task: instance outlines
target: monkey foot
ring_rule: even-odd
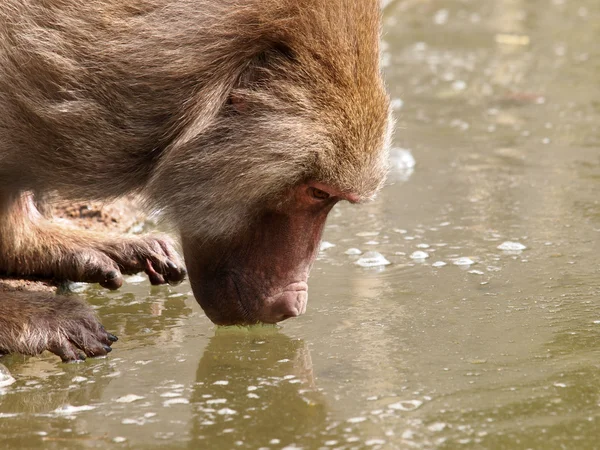
[[[21,353],[35,356],[47,350],[57,355],[65,362],[83,361],[88,357],[98,357],[107,355],[112,350],[111,345],[117,341],[117,337],[106,331],[97,318],[91,306],[77,298],[62,296],[50,296],[46,294],[22,293],[7,293],[0,304],[0,353]]]

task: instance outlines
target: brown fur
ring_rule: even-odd
[[[178,281],[185,275],[170,244],[161,238],[116,238],[61,230],[40,218],[25,193],[57,191],[62,197],[76,199],[107,199],[134,192],[144,196],[150,208],[161,210],[180,232],[194,292],[217,324],[280,320],[289,314],[264,313],[266,303],[281,303],[278,296],[286,284],[306,279],[327,213],[338,199],[361,201],[373,197],[383,183],[386,170],[385,136],[389,127],[387,99],[379,72],[379,0],[2,0],[0,6],[0,271],[101,282],[108,287],[120,286],[120,273],[145,269],[155,282]],[[333,199],[317,207],[297,192],[317,184],[331,189]]]
[[[92,307],[75,298],[41,293],[4,292],[0,294],[0,355],[4,353],[20,353],[28,355],[37,355],[47,350],[61,357],[64,362],[71,361],[84,360],[86,356],[103,356],[110,352],[112,343],[118,339],[106,331],[98,321]]]

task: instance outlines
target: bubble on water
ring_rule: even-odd
[[[423,402],[418,400],[405,400],[407,401],[402,401],[398,402],[388,405],[388,408],[393,410],[406,411],[413,411],[417,409],[421,406],[422,406]]]
[[[467,266],[471,265],[475,263],[471,258],[467,257],[458,257],[460,258],[456,258],[453,262],[454,265],[461,266]]]
[[[417,245],[417,248],[424,249],[430,248],[430,245],[425,243],[422,243]]]
[[[355,255],[361,255],[362,253],[362,251],[360,249],[356,248],[348,248],[350,249],[346,250],[345,254],[348,255],[354,256]]]
[[[248,393],[247,396],[249,398],[256,399],[260,398],[257,394],[253,393]]]
[[[411,259],[418,260],[423,260],[429,258],[430,255],[426,252],[422,251],[414,251],[410,256]]]
[[[221,398],[217,399],[210,399],[206,401],[207,406],[208,405],[213,404],[222,404],[227,403],[227,399]]]
[[[365,445],[368,446],[382,445],[385,444],[386,441],[382,439],[378,439],[377,438],[373,439],[370,439],[365,441]]]
[[[407,234],[408,232],[408,231],[404,229],[400,229],[396,228],[392,230],[395,232],[401,234]]]
[[[320,251],[324,251],[329,249],[335,247],[336,245],[330,242],[324,241],[320,243]]]
[[[213,385],[228,385],[229,383],[229,381],[225,380],[218,380],[213,383]]]
[[[449,11],[446,9],[440,9],[434,14],[433,21],[436,25],[442,25],[447,23],[449,16]]]
[[[389,181],[407,181],[413,173],[416,165],[416,162],[410,150],[402,148],[392,148],[389,153],[390,168]]]
[[[377,236],[381,233],[380,232],[374,231],[370,231],[366,232],[362,232],[356,233],[356,236],[359,237],[372,237]]]
[[[401,436],[403,440],[410,440],[414,439],[414,435],[415,435],[414,431],[413,431],[409,429],[403,432]]]
[[[116,436],[118,437],[113,438],[113,442],[116,443],[122,443],[126,442],[127,439],[126,438],[121,436]]]
[[[432,267],[436,267],[437,268],[442,267],[447,265],[447,263],[443,261],[437,261],[432,264]]]
[[[384,266],[391,264],[391,262],[386,259],[383,255],[377,252],[370,251],[365,253],[362,257],[357,260],[355,264],[365,268]]]
[[[189,404],[189,400],[185,398],[180,398],[174,398],[164,401],[163,404],[164,407],[168,407],[172,405],[179,404]]]
[[[217,414],[222,415],[233,415],[237,414],[237,411],[234,410],[229,408],[224,408],[217,411]]]
[[[462,91],[466,89],[467,85],[467,84],[465,81],[461,80],[457,80],[452,83],[452,89],[456,91]]]
[[[379,243],[379,241],[371,240],[366,242],[365,241],[365,245],[378,245]]]
[[[115,402],[120,403],[131,403],[138,400],[144,399],[145,397],[133,394],[130,394],[126,395],[116,399]]]
[[[483,272],[479,270],[471,270],[467,272],[470,274],[480,275],[484,275],[484,272]]]
[[[4,365],[0,364],[0,387],[4,387],[8,386],[12,384],[16,381],[9,371]]]
[[[402,99],[399,98],[395,98],[391,100],[390,105],[393,110],[399,110],[403,107],[404,103]]]
[[[503,251],[512,252],[519,252],[525,250],[527,247],[521,243],[509,241],[505,241],[496,248]]]
[[[247,389],[249,391],[254,391],[258,389],[258,387],[256,386],[248,386]]]

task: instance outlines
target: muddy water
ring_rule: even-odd
[[[598,252],[600,248],[600,3],[592,0],[513,0],[447,1],[407,0],[387,3],[385,14],[385,69],[398,117],[391,181],[376,202],[365,207],[341,206],[333,212],[324,240],[335,245],[322,252],[311,277],[311,297],[307,315],[274,328],[215,330],[194,302],[188,285],[154,288],[133,278],[122,291],[111,293],[87,286],[82,293],[96,307],[108,329],[121,336],[110,358],[63,366],[54,357],[2,359],[17,381],[0,391],[0,447],[9,448],[317,449],[336,448],[597,449],[600,424],[600,280]],[[389,264],[367,268],[355,263],[369,251],[381,254],[368,256]],[[345,254],[354,247],[364,255]]]

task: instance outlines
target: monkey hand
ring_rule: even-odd
[[[83,361],[88,357],[104,356],[112,350],[111,345],[117,341],[117,337],[107,332],[98,320],[91,306],[76,298],[64,296],[54,296],[47,294],[15,292],[7,292],[0,295],[0,354],[19,353],[30,355],[37,355],[47,350],[59,356],[63,362]]]
[[[168,284],[177,284],[184,280],[187,273],[178,255],[170,238],[162,235],[147,235],[105,241],[101,242],[98,249],[112,260],[119,267],[117,271],[104,268],[103,272],[107,274],[105,280],[99,280],[101,285],[110,289],[115,289],[121,286],[122,280],[118,271],[124,274],[133,274],[144,271],[148,276],[152,285]]]
[[[130,236],[112,235],[76,229],[68,229],[46,220],[37,218],[33,211],[31,196],[25,196],[10,215],[5,218],[5,226],[20,222],[20,227],[13,228],[8,227],[7,234],[10,238],[0,241],[0,273],[8,273],[12,276],[28,276],[45,279],[68,280],[78,282],[98,283],[109,289],[118,289],[123,283],[123,274],[134,274],[142,271],[146,272],[152,284],[180,283],[187,274],[170,238],[160,235]],[[0,223],[0,235],[2,231],[2,223]]]

